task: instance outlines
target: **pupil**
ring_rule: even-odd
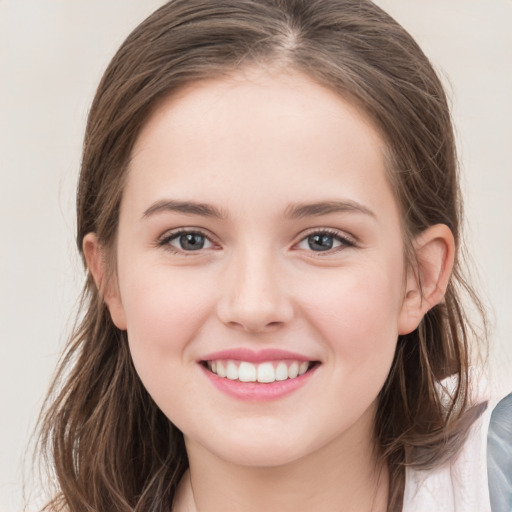
[[[189,234],[182,234],[180,237],[180,244],[183,249],[190,250],[198,250],[204,247],[204,237],[199,234],[187,233]]]
[[[315,235],[311,235],[308,239],[308,243],[309,247],[313,250],[320,251],[325,251],[331,249],[333,245],[333,240],[332,236],[328,235],[321,235],[317,234]]]

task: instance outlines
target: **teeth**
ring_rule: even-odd
[[[293,362],[288,369],[288,374],[290,379],[296,378],[298,375],[299,365],[297,362]]]
[[[224,365],[221,361],[217,361],[216,364],[216,372],[219,377],[223,377],[224,378],[227,376],[226,369]],[[212,366],[213,367],[213,363]],[[212,369],[213,372],[213,368]]]
[[[276,379],[275,371],[272,363],[268,362],[264,363],[258,365],[257,372],[257,381],[261,383],[270,383],[275,381]]]
[[[231,380],[238,380],[239,372],[238,373],[238,368],[234,362],[232,361],[228,361],[227,366],[227,368],[226,377]]]
[[[288,379],[288,369],[286,363],[282,362],[281,362],[277,365],[275,373],[275,377],[277,381],[280,381]]]
[[[256,382],[256,368],[253,363],[245,362],[241,362],[238,370],[239,376],[239,380],[242,382]]]
[[[259,364],[255,364],[244,361],[236,361],[230,360],[224,361],[218,360],[216,361],[208,361],[207,366],[212,372],[223,378],[227,378],[231,380],[238,380],[242,382],[248,382],[271,383],[277,381],[283,381],[289,379],[293,379],[306,373],[309,367],[309,362],[305,361],[281,361],[276,364],[272,362],[264,362]]]

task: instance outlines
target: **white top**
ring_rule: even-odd
[[[489,400],[487,409],[472,426],[465,444],[456,457],[434,470],[422,471],[407,468],[403,512],[512,512],[512,393],[502,400]]]

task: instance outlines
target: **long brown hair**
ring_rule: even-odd
[[[460,258],[462,206],[458,182],[456,149],[449,110],[443,88],[429,61],[409,34],[380,8],[366,0],[176,0],[164,5],[132,32],[115,55],[101,80],[88,118],[77,198],[77,246],[81,253],[84,235],[94,231],[107,252],[114,256],[119,209],[131,151],[143,125],[162,100],[187,83],[231,73],[244,66],[268,63],[299,71],[354,102],[370,116],[386,143],[389,177],[401,210],[409,264],[415,265],[409,241],[428,227],[441,222],[452,230],[459,253],[444,301],[429,311],[416,331],[399,338],[391,372],[380,394],[376,423],[376,439],[390,472],[389,511],[400,510],[403,496],[405,464],[418,468],[431,468],[455,454],[479,408],[470,408],[468,370],[471,337],[475,334],[461,304],[468,295],[483,316],[481,305],[462,275]],[[177,486],[188,464],[182,435],[153,403],[134,370],[125,333],[116,328],[92,279],[88,274],[82,298],[82,315],[73,333],[50,392],[42,422],[40,441],[47,465],[53,469],[57,483],[56,494],[47,506],[50,510],[140,512],[168,510]],[[455,389],[442,400],[438,389],[443,378],[455,375]]]

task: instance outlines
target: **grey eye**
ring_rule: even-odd
[[[336,251],[337,249],[345,247],[352,247],[356,244],[349,239],[338,233],[327,231],[318,231],[310,234],[302,239],[298,244],[298,248],[309,251],[318,252]]]
[[[333,235],[325,234],[314,234],[307,237],[308,246],[311,250],[316,251],[326,251],[332,249],[334,245],[335,241]],[[341,244],[338,242],[339,246]]]
[[[190,232],[192,233],[180,233],[175,235],[169,242],[170,245],[178,249],[185,251],[195,251],[211,247],[211,243],[206,236],[200,233]]]

